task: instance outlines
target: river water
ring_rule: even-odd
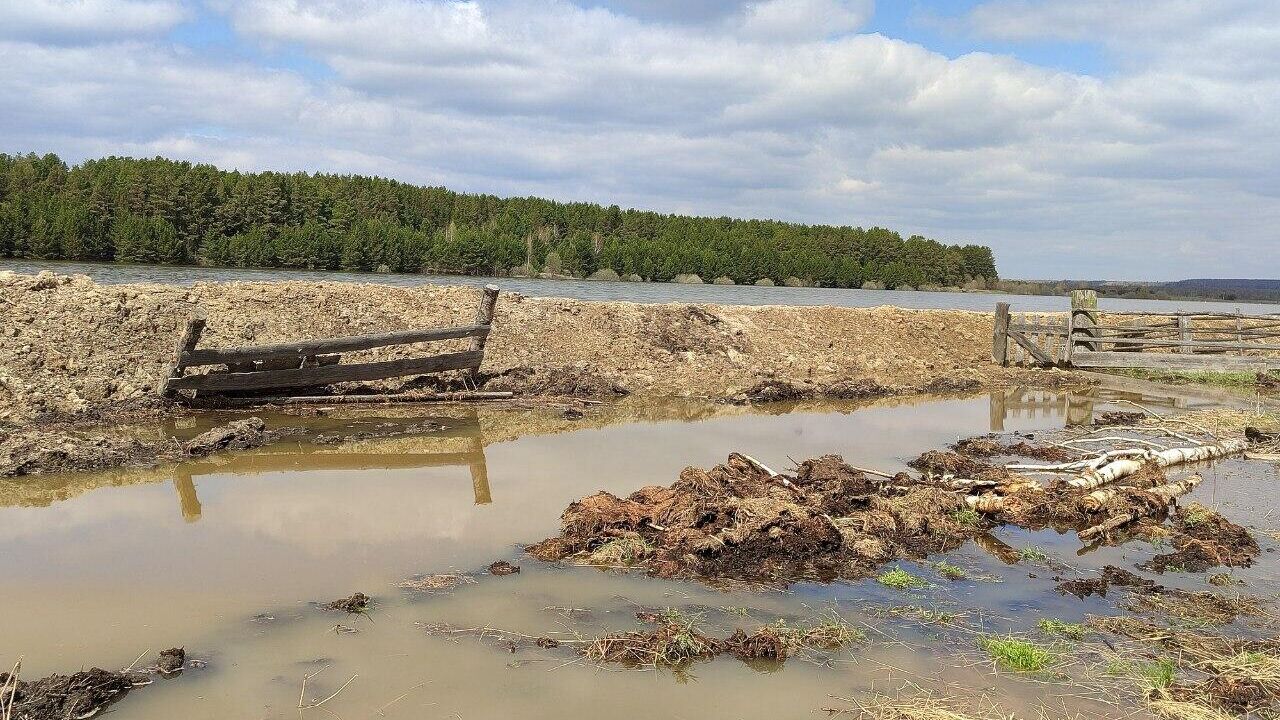
[[[645,303],[709,303],[735,305],[766,305],[868,307],[887,305],[916,309],[950,309],[991,311],[997,301],[1009,302],[1016,312],[1047,312],[1068,310],[1070,304],[1065,297],[1016,295],[996,293],[927,292],[883,290],[697,285],[571,280],[523,279],[388,273],[384,274],[270,269],[212,268],[101,263],[0,260],[0,269],[32,274],[46,269],[65,274],[85,274],[104,284],[147,283],[190,285],[194,283],[235,281],[258,282],[290,280],[376,283],[397,286],[415,286],[424,284],[478,286],[493,283],[504,289],[535,297],[561,297],[600,301],[625,301]],[[1280,309],[1274,304],[1146,300],[1102,298],[1099,305],[1102,310],[1163,312],[1194,311],[1257,314],[1277,313]]]
[[[971,625],[993,633],[1024,629],[1041,616],[1077,620],[1086,612],[1107,612],[1108,600],[1064,598],[1054,593],[1050,570],[1002,561],[972,544],[945,556],[971,577],[948,582],[927,564],[901,563],[931,586],[904,594],[869,581],[792,587],[785,591],[725,590],[613,571],[545,565],[521,556],[520,546],[557,533],[559,514],[569,502],[602,489],[624,495],[647,484],[669,484],[686,465],[711,466],[736,449],[782,469],[795,460],[835,452],[858,464],[896,470],[921,451],[991,430],[1034,430],[1087,421],[1113,396],[1014,390],[967,398],[748,408],[694,404],[649,405],[622,401],[574,422],[544,411],[439,409],[440,432],[334,446],[298,442],[151,470],[0,480],[0,665],[21,654],[27,678],[93,666],[117,668],[176,644],[209,665],[132,693],[112,710],[119,718],[501,718],[596,719],[822,717],[820,709],[867,690],[891,692],[910,682],[951,695],[979,688],[1027,718],[1043,703],[1100,717],[1135,714],[1082,696],[1076,687],[996,675],[973,658],[973,634],[949,633],[877,611],[907,604],[958,611]],[[491,640],[426,634],[420,623],[499,628],[564,638],[637,628],[635,610],[667,607],[700,614],[718,632],[835,611],[868,633],[871,642],[818,660],[794,658],[783,667],[719,659],[678,672],[606,669],[575,660],[572,651],[505,647]],[[992,540],[1015,547],[1038,546],[1078,570],[1141,561],[1152,549],[1107,548],[1078,558],[1076,537],[1010,530]],[[314,432],[355,431],[374,423],[414,423],[390,410],[359,412],[324,417],[268,416],[270,424],[308,425]],[[1232,472],[1230,463],[1208,471],[1198,494],[1234,511],[1274,477],[1254,485],[1220,482]],[[417,573],[475,573],[476,581],[433,596],[402,590],[395,583]],[[360,590],[376,598],[370,617],[335,615],[313,605]],[[225,418],[205,416],[146,431],[188,437]],[[297,709],[303,676],[324,669],[306,686],[308,700],[322,699],[355,675],[349,686],[319,709]],[[519,575],[493,578],[480,571],[499,557],[523,565]],[[1238,575],[1254,584],[1274,583],[1274,562]],[[1139,398],[1151,407],[1186,406],[1181,400]]]

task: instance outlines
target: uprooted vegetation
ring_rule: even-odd
[[[1173,441],[1190,447],[1172,447],[1156,440],[1119,436],[1097,437],[1097,430],[1085,437],[1034,446],[1024,440],[1010,444],[988,437],[958,443],[958,451],[928,451],[909,464],[922,474],[863,473],[833,454],[805,461],[791,474],[779,474],[744,454],[731,454],[726,462],[711,469],[688,468],[668,487],[648,486],[623,499],[603,491],[570,505],[562,517],[562,533],[526,549],[540,560],[642,568],[657,576],[757,582],[858,579],[874,576],[888,562],[950,551],[971,539],[981,540],[991,528],[1006,524],[1035,529],[1076,530],[1088,544],[1117,544],[1135,536],[1161,535],[1174,552],[1156,556],[1147,566],[1157,572],[1174,567],[1198,572],[1214,566],[1247,567],[1261,551],[1247,530],[1199,504],[1174,508],[1172,526],[1164,527],[1171,505],[1201,482],[1197,474],[1173,481],[1164,471],[1181,463],[1241,452],[1250,446],[1247,439],[1199,439],[1172,430]],[[1050,461],[1049,465],[993,464],[994,456],[1032,457]],[[1133,448],[1098,450],[1100,440],[1135,444]],[[890,587],[910,587],[906,581],[886,573]],[[1037,560],[1020,552],[1014,561]]]
[[[682,668],[692,663],[729,655],[745,662],[761,660],[782,662],[801,653],[830,653],[864,641],[866,635],[833,612],[796,624],[781,619],[761,626],[752,632],[737,628],[727,636],[720,637],[704,626],[702,614],[667,608],[660,611],[642,611],[635,614],[644,629],[585,637],[575,633],[572,637],[553,638],[549,635],[532,635],[495,628],[459,628],[442,624],[422,624],[423,631],[433,635],[470,635],[497,642],[510,652],[529,647],[545,649],[572,648],[577,656],[592,662],[623,665],[632,668],[655,667]]]
[[[132,667],[116,672],[95,667],[67,675],[55,674],[33,680],[22,680],[21,675],[21,661],[17,662],[9,672],[0,672],[0,718],[18,720],[62,720],[93,717],[124,697],[133,688],[151,684],[154,674],[173,675],[182,671],[187,663],[183,648],[173,648],[161,652],[150,667],[136,669]]]
[[[1119,649],[1136,654],[1154,652],[1159,654],[1159,662],[1168,664],[1171,668],[1162,682],[1152,684],[1150,691],[1154,709],[1167,717],[1220,718],[1232,715],[1248,715],[1262,711],[1271,714],[1280,698],[1280,646],[1274,638],[1254,638],[1220,635],[1191,630],[1169,628],[1165,624],[1132,617],[1110,617],[1090,616],[1086,622],[1090,628],[1131,641],[1132,646]]]

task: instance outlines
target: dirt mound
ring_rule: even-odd
[[[975,458],[988,458],[998,456],[1016,456],[1043,460],[1056,463],[1073,461],[1079,458],[1079,455],[1059,446],[1034,444],[1023,441],[1009,444],[989,435],[966,438],[952,445],[953,450],[963,455]]]
[[[0,434],[0,477],[22,476],[31,474],[85,471],[153,462],[162,451],[154,442],[145,442],[137,438],[72,431],[44,431],[23,430]]]
[[[523,395],[541,395],[598,398],[616,397],[629,394],[628,390],[617,380],[607,377],[598,369],[590,366],[568,367],[545,366],[540,368],[524,367],[513,368],[483,380],[484,391],[508,391]]]
[[[772,376],[826,387],[856,378],[888,387],[918,388],[956,377],[985,385],[1000,384],[1031,376],[1031,372],[995,366],[990,361],[990,313],[950,311],[765,306],[655,305],[524,297],[505,292],[500,296],[481,374],[498,377],[520,368],[586,368],[607,383],[650,396],[725,398]],[[0,305],[5,319],[0,334],[0,423],[18,424],[35,419],[82,419],[156,405],[156,392],[172,360],[174,344],[189,316],[202,311],[209,320],[200,347],[218,348],[462,324],[474,321],[478,293],[474,288],[427,286],[410,288],[336,282],[198,283],[190,288],[160,285],[99,285],[82,276],[0,274]],[[395,360],[422,354],[420,345],[350,353],[342,362]],[[522,387],[510,377],[508,389],[533,391],[548,384],[534,375]],[[430,346],[445,352],[460,348],[465,341],[446,341]],[[591,393],[609,394],[611,386]],[[581,392],[578,381],[568,391]]]
[[[659,577],[701,577],[761,581],[868,577],[881,563],[896,557],[914,557],[956,547],[972,534],[972,529],[954,520],[950,514],[964,506],[960,495],[934,487],[889,487],[849,467],[838,456],[826,456],[802,463],[793,477],[775,475],[743,455],[731,454],[727,462],[708,470],[688,467],[671,487],[648,486],[624,499],[602,492],[571,504],[562,516],[562,534],[527,548],[531,556],[550,561],[574,557],[587,562],[624,544],[632,549],[626,556]]]
[[[747,390],[732,397],[729,401],[737,404],[797,401],[823,399],[834,400],[851,400],[881,397],[897,394],[898,390],[884,386],[870,379],[842,380],[827,385],[770,378],[759,382]]]

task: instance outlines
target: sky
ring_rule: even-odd
[[[298,170],[369,174],[466,191],[590,201],[669,212],[886,227],[947,242],[990,244],[1004,277],[1161,280],[1189,277],[1280,277],[1280,0],[521,0],[0,0],[0,152],[55,152],[70,162],[108,155],[165,156],[248,170]]]

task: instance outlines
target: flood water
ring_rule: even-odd
[[[953,609],[991,633],[1023,629],[1042,616],[1073,620],[1109,608],[1105,600],[1076,601],[1053,593],[1053,570],[1002,561],[973,544],[945,557],[970,571],[970,579],[948,582],[926,564],[902,563],[932,586],[906,594],[866,581],[775,590],[722,589],[591,568],[550,566],[521,556],[520,546],[557,533],[559,514],[569,502],[602,489],[625,495],[647,484],[669,484],[686,465],[713,466],[736,449],[779,469],[818,454],[838,453],[854,464],[896,471],[922,451],[992,430],[1034,430],[1090,421],[1115,395],[1015,390],[964,399],[756,408],[692,405],[620,405],[601,408],[576,423],[542,411],[439,409],[441,432],[339,445],[293,443],[152,470],[0,481],[0,666],[22,655],[25,678],[95,666],[120,668],[177,644],[209,666],[132,692],[111,710],[120,718],[582,718],[750,718],[823,717],[819,710],[871,689],[892,693],[908,681],[945,692],[984,691],[1033,717],[1041,703],[1108,717],[1114,710],[1071,688],[992,674],[972,653],[972,635],[951,635],[876,611],[892,605],[916,604]],[[417,623],[499,628],[562,638],[636,628],[635,610],[665,606],[701,613],[710,628],[756,627],[783,617],[796,622],[832,610],[865,629],[871,642],[815,661],[749,666],[729,657],[694,665],[683,673],[602,668],[575,660],[572,651],[525,648],[512,653],[494,641],[427,634]],[[1229,462],[1208,469],[1196,496],[1243,524],[1272,522],[1255,495],[1277,481]],[[1076,537],[1011,529],[998,531],[988,546],[1041,547],[1068,567],[1064,575],[1112,562],[1127,567],[1155,553],[1149,546],[1110,548],[1078,557]],[[395,586],[414,574],[477,573],[497,558],[519,563],[523,572],[505,578],[482,575],[450,592],[422,596]],[[317,433],[423,420],[365,411],[318,418],[269,416],[272,425],[307,425]],[[377,601],[369,617],[333,614],[311,604],[365,591]],[[307,685],[308,701],[322,699],[356,676],[342,692],[319,708],[298,711],[302,677],[326,668]],[[206,417],[155,430],[184,438],[226,418]],[[1266,555],[1257,568],[1235,573],[1257,587],[1277,581]],[[1185,406],[1185,401],[1142,398],[1151,407]],[[1203,584],[1203,577],[1165,577],[1161,582]],[[334,632],[339,622],[359,632]]]
[[[489,284],[534,297],[559,297],[598,301],[624,301],[644,303],[706,303],[736,305],[764,305],[869,307],[888,305],[912,309],[953,309],[990,312],[997,302],[1009,302],[1015,311],[1032,312],[1066,311],[1070,307],[1066,297],[1018,295],[998,293],[928,292],[884,290],[700,285],[661,283],[500,278],[384,273],[360,273],[275,269],[214,268],[58,261],[0,260],[0,269],[29,274],[47,270],[65,274],[85,274],[104,284],[153,283],[188,286],[198,282],[334,281],[383,284],[397,286],[443,285],[478,286]],[[1274,304],[1122,299],[1104,297],[1098,301],[1102,310],[1167,312],[1190,311],[1259,314],[1280,313],[1280,307]]]

